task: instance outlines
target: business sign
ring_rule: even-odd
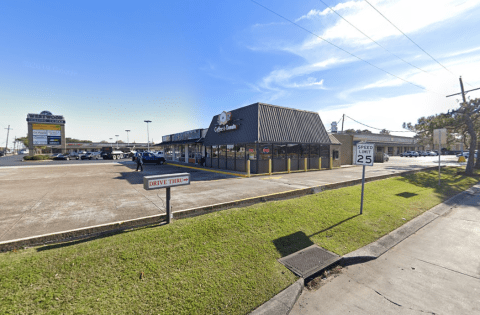
[[[190,184],[190,173],[178,173],[176,174],[160,175],[148,176],[144,176],[143,181],[144,189],[149,190],[155,189],[166,188],[177,186],[188,185]]]
[[[357,143],[354,158],[354,164],[358,165],[362,165],[373,166],[375,145],[374,144],[366,143]]]
[[[230,125],[228,125],[216,126],[214,129],[215,132],[218,133],[231,130],[235,130],[238,129],[238,125],[234,124]]]
[[[43,111],[39,114],[35,114],[29,113],[26,120],[31,123],[35,122],[44,123],[58,123],[65,124],[65,120],[63,116],[61,115],[53,115],[51,112],[47,111]]]
[[[61,145],[61,125],[45,124],[35,124],[35,122],[32,126],[33,141],[33,145]]]

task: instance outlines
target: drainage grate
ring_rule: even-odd
[[[294,273],[302,278],[306,278],[327,267],[333,264],[342,258],[335,254],[316,245],[311,245],[311,246],[292,254],[282,258],[278,260]]]

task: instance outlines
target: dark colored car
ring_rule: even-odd
[[[53,158],[53,160],[70,160],[70,156],[69,155],[65,155],[61,154]]]
[[[165,162],[165,158],[163,157],[159,157],[152,153],[148,152],[142,152],[144,153],[139,153],[142,155],[143,159],[143,163],[146,164],[148,163],[160,165],[164,163]]]
[[[0,156],[4,156],[5,155],[3,151],[0,151]]]

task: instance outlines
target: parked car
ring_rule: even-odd
[[[436,156],[439,154],[437,152],[433,151],[427,151],[428,156]]]
[[[71,159],[69,155],[60,154],[58,155],[57,156],[52,159],[54,160],[69,160]]]
[[[389,160],[389,155],[386,153],[383,154],[384,162],[388,162]]]
[[[455,155],[458,157],[463,156],[465,156],[467,154],[469,154],[469,151],[464,151],[462,152],[461,152]]]
[[[57,154],[52,154],[51,157],[54,158],[60,155],[63,155],[59,153],[55,153]]]
[[[428,152],[426,151],[421,151],[417,153],[420,154],[418,155],[423,157],[424,156],[428,156]]]
[[[0,151],[0,156],[4,156],[5,155],[4,151]]]
[[[165,160],[165,158],[164,157],[160,157],[151,152],[140,152],[142,153],[137,153],[137,159],[140,154],[142,156],[144,164],[151,163],[155,164],[160,165],[164,164]]]
[[[419,156],[418,152],[414,151],[408,151],[401,153],[400,156],[405,157],[417,157]]]

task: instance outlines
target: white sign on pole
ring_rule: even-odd
[[[160,175],[149,176],[145,176],[143,181],[144,185],[144,189],[149,190],[153,189],[166,188],[175,186],[188,185],[190,184],[190,173],[176,173],[178,174]]]
[[[357,165],[362,165],[373,166],[374,158],[374,148],[375,148],[374,144],[366,143],[357,143],[354,158],[354,164]]]
[[[439,143],[443,145],[445,145],[447,142],[447,131],[444,127],[443,129],[435,129],[433,135],[433,142],[435,143]]]

